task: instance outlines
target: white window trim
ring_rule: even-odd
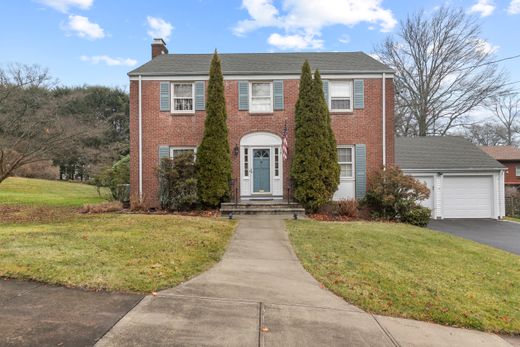
[[[515,168],[515,175],[516,177],[520,177],[520,165],[516,165]]]
[[[351,155],[352,161],[350,162],[340,162],[338,156],[338,165],[341,164],[352,164],[352,176],[348,177],[341,177],[341,172],[340,175],[340,180],[343,181],[348,181],[355,180],[355,150],[353,145],[339,145],[338,144],[337,149],[344,148],[350,148],[351,150]]]
[[[170,85],[171,93],[171,113],[174,114],[194,114],[195,112],[195,83],[192,81],[173,81],[175,82],[171,82],[171,87]],[[192,86],[192,110],[176,110],[174,109],[175,105],[174,100],[174,85],[177,84],[191,84]]]
[[[353,90],[354,86],[353,84],[353,80],[349,79],[337,79],[333,80],[329,80],[328,104],[328,105],[330,113],[336,113],[353,112],[353,94],[354,94]],[[332,99],[331,85],[335,82],[349,82],[351,85],[350,92],[351,90],[350,97],[350,108],[348,109],[333,109],[331,108],[332,102],[331,103]]]
[[[185,147],[171,146],[169,148],[169,155],[170,159],[173,159],[173,151],[176,150],[193,150],[194,158],[196,157],[197,149],[197,147],[183,146]]]
[[[259,81],[249,81],[249,113],[258,114],[273,113],[274,111],[274,105],[273,86],[273,82],[271,81],[257,80]],[[268,111],[253,111],[251,110],[252,106],[252,89],[253,91],[252,85],[255,83],[269,83],[270,87],[270,110]]]

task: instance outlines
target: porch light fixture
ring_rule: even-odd
[[[235,144],[234,150],[233,151],[234,157],[237,157],[239,154],[239,148],[238,144]]]

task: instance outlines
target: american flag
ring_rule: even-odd
[[[283,130],[282,143],[282,147],[283,159],[286,160],[287,160],[288,154],[288,139],[287,141],[288,131],[287,124],[286,122]]]

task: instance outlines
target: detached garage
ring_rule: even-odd
[[[421,203],[432,210],[432,218],[438,219],[447,218],[488,218],[499,219],[505,215],[504,192],[504,173],[507,168],[464,138],[452,136],[436,137],[397,138],[395,144],[396,165],[400,167],[406,174],[413,176],[422,181],[431,189],[430,199]]]

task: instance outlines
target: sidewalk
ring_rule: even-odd
[[[222,261],[207,272],[175,288],[162,291],[156,297],[148,296],[122,319],[98,342],[97,346],[242,346],[472,346],[511,346],[508,342],[497,336],[476,331],[446,327],[428,323],[395,318],[371,315],[348,303],[324,289],[304,270],[293,252],[285,231],[283,221],[270,218],[252,218],[240,220],[236,233]]]

